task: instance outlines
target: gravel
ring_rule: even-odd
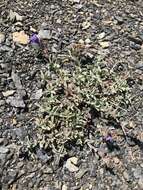
[[[80,0],[46,1],[38,0],[14,1],[2,0],[0,3],[0,10],[1,14],[0,23],[0,129],[0,189],[7,190],[33,190],[60,190],[88,189],[101,190],[108,189],[143,190],[143,185],[142,158],[143,154],[142,150],[143,144],[143,124],[142,120],[143,116],[142,72],[143,40],[143,11],[142,0],[134,1],[119,0],[112,3],[109,1],[88,1]],[[124,105],[125,116],[120,116],[119,121],[115,121],[114,118],[95,118],[95,124],[91,124],[85,133],[89,133],[83,147],[77,146],[72,142],[68,141],[66,151],[50,148],[56,145],[53,137],[53,144],[47,145],[51,134],[47,131],[41,136],[41,127],[39,130],[39,111],[41,100],[47,95],[45,90],[48,84],[45,82],[43,73],[48,72],[50,64],[55,62],[62,63],[65,70],[71,69],[72,72],[75,57],[69,58],[69,54],[71,50],[77,50],[77,54],[81,54],[83,66],[95,58],[99,57],[103,60],[102,67],[106,67],[111,71],[118,73],[124,80],[128,79],[132,96],[128,98],[128,106]],[[29,43],[29,38],[34,34],[38,35],[41,39],[40,44],[40,48],[33,48]],[[110,131],[114,143],[106,143],[103,138],[107,136]],[[67,135],[72,131],[63,129]],[[49,113],[45,112],[42,116],[46,118]],[[18,32],[15,41],[15,32]],[[56,131],[53,136],[59,135]],[[55,75],[51,71],[50,75]],[[124,125],[118,125],[124,122]]]

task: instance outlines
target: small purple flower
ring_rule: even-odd
[[[112,143],[113,141],[112,136],[110,134],[108,135],[105,137],[104,136],[104,141],[107,142]]]
[[[107,136],[106,139],[106,141],[111,141],[109,142],[113,141],[113,140],[111,136]]]
[[[40,40],[37,34],[33,34],[30,38],[30,39],[29,43],[32,44],[38,44],[39,45],[40,44]]]

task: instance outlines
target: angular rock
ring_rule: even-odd
[[[9,19],[12,21],[16,21],[14,20],[18,21],[22,21],[23,19],[24,18],[17,13],[11,10],[10,9],[9,15]]]
[[[26,106],[22,98],[18,96],[17,97],[11,96],[7,98],[6,103],[11,105],[13,107],[21,108],[25,108]]]

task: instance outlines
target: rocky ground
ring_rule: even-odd
[[[27,0],[23,1],[7,0],[1,0],[0,5],[0,109],[0,189],[5,190],[38,190],[91,190],[114,190],[118,189],[123,190],[143,190],[143,93],[143,84],[142,86],[143,72],[143,4],[142,0],[76,0]],[[126,99],[129,103],[123,107],[124,114],[118,118],[105,118],[101,117],[95,118],[95,123],[90,125],[93,130],[87,132],[90,133],[84,138],[84,142],[81,147],[68,140],[66,148],[62,151],[62,144],[60,151],[59,143],[57,146],[51,139],[56,137],[56,143],[62,141],[58,128],[53,133],[43,130],[39,124],[39,117],[41,117],[41,113],[39,109],[46,95],[46,88],[47,82],[45,78],[45,73],[49,71],[49,66],[56,62],[64,68],[69,70],[73,68],[74,59],[72,55],[76,52],[75,57],[81,56],[85,65],[90,59],[100,58],[105,66],[126,81],[131,95]],[[40,34],[41,38],[47,38],[41,42],[40,50],[35,50],[29,42],[29,37],[34,33]],[[71,55],[72,49],[74,53]]]

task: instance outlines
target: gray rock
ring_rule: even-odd
[[[123,177],[127,180],[125,181],[129,181],[129,175],[126,170],[125,172],[124,170],[123,175]]]
[[[0,106],[4,105],[5,103],[5,101],[4,100],[0,100]]]
[[[0,138],[0,143],[1,145],[4,141],[4,138]]]
[[[17,91],[20,97],[22,98],[26,95],[26,91],[24,90],[20,79],[17,73],[13,70],[11,76],[12,79],[14,83],[16,88],[17,88]]]
[[[134,42],[130,42],[130,47],[135,50],[140,50],[141,49],[141,45],[137,44]]]
[[[45,30],[49,29],[48,28],[48,24],[45,22],[44,21],[41,25],[40,29]]]
[[[49,30],[47,30],[41,29],[38,34],[39,38],[42,40],[46,39],[45,40],[51,39],[51,35]]]
[[[10,185],[11,184],[16,180],[18,172],[14,170],[12,170],[8,172],[8,176],[6,176],[6,179],[5,179],[8,184]]]
[[[139,167],[135,169],[133,174],[136,179],[139,179],[140,178],[142,174],[140,173],[142,172],[141,167],[140,169]]]
[[[115,16],[115,20],[116,19],[118,24],[123,24],[124,22],[124,21],[123,17],[119,16]]]
[[[0,146],[0,154],[7,154],[9,151],[10,150],[6,147],[2,146]]]
[[[21,108],[25,108],[26,105],[25,104],[22,98],[18,96],[17,97],[11,96],[12,97],[8,97],[6,101],[6,103],[11,105],[13,107]]]
[[[138,62],[140,63],[136,64],[135,68],[136,66],[136,69],[143,70],[143,63],[142,62]]]
[[[12,48],[9,47],[5,45],[4,45],[0,47],[0,52],[6,52],[13,51]]]
[[[143,41],[142,39],[137,37],[129,36],[129,40],[135,43],[136,44],[142,45]]]
[[[2,33],[0,33],[0,44],[4,42],[5,40],[5,35]]]
[[[21,127],[22,128],[17,128],[13,129],[13,132],[18,138],[23,139],[24,139],[26,135],[27,135],[26,130]]]
[[[44,162],[46,163],[50,158],[46,153],[46,152],[40,149],[38,149],[36,153],[38,158]]]
[[[78,173],[74,176],[78,179],[81,179],[88,171],[88,169],[82,169],[78,171]]]
[[[18,89],[22,89],[23,88],[19,77],[17,73],[13,70],[11,74],[11,77],[14,83],[16,88]]]
[[[40,89],[38,90],[32,94],[30,99],[39,100],[42,96],[43,92],[42,94],[42,89]]]

